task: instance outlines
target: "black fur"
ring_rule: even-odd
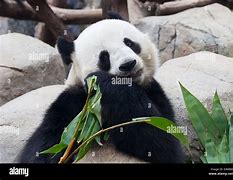
[[[140,54],[141,52],[141,48],[139,44],[135,42],[128,38],[124,38],[123,43],[124,41],[124,44],[133,50],[136,54]]]
[[[100,70],[105,71],[109,71],[111,67],[110,62],[110,56],[108,51],[106,50],[102,51],[101,51],[99,55],[98,68],[99,66]]]
[[[124,122],[129,121],[133,118],[139,117],[158,116],[162,116],[174,120],[172,108],[160,85],[153,79],[151,83],[147,86],[142,87],[135,83],[133,83],[131,87],[127,85],[112,85],[113,76],[103,71],[90,74],[91,75],[97,75],[97,80],[103,94],[101,102],[102,111],[101,114],[104,128]],[[149,162],[162,163],[178,163],[183,162],[183,154],[179,142],[171,135],[147,124],[137,124],[123,127],[123,133],[118,129],[112,130],[110,133],[110,141],[115,145],[117,149],[128,154]],[[86,96],[84,88],[80,87],[75,87],[65,90],[52,105],[47,112],[47,113],[42,124],[33,135],[28,142],[24,150],[20,159],[20,162],[30,162],[39,163],[58,162],[59,158],[59,155],[52,159],[49,157],[40,156],[36,157],[36,153],[48,148],[54,144],[59,142],[62,131],[73,118],[79,113],[83,106]]]
[[[70,41],[68,41],[62,37],[58,37],[57,42],[57,44],[58,50],[61,55],[63,61],[65,65],[70,65],[68,64],[72,63],[71,55],[74,50],[74,43]]]

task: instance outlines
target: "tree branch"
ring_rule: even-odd
[[[57,17],[47,3],[46,0],[26,0],[31,6],[34,10],[39,18],[45,22],[45,23],[48,28],[53,34],[55,37],[62,36],[66,38],[68,40],[73,40],[72,36],[68,33],[65,26],[61,20]]]
[[[57,36],[56,38],[50,30],[49,30],[48,26],[44,23],[38,23],[35,29],[36,29],[35,34],[34,36],[38,38],[44,42],[51,45],[52,46],[54,46],[56,44]],[[48,4],[50,4],[50,5],[62,8],[66,8],[67,6],[67,0],[47,0]]]
[[[103,19],[102,16],[102,11],[101,9],[85,10],[76,10],[59,8],[52,6],[50,6],[53,11],[56,15],[63,23],[68,24],[91,24],[98,21]],[[27,2],[23,2],[20,4],[12,0],[6,0],[4,1],[0,1],[0,16],[24,20],[32,20],[36,21],[43,22],[43,19],[40,18]]]
[[[156,9],[156,15],[168,15],[177,13],[191,8],[197,7],[201,7],[207,5],[212,4],[217,2],[217,0],[188,0],[190,1],[180,0],[182,1],[167,2],[163,4],[158,5]]]

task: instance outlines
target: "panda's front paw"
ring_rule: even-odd
[[[111,83],[112,79],[113,76],[106,72],[102,71],[96,71],[98,72],[93,72],[88,75],[85,79],[85,83],[86,81],[86,79],[92,76],[96,76],[97,78],[97,82],[96,82],[100,87],[101,88],[105,87],[105,85],[106,87],[108,83]]]
[[[111,78],[113,76],[108,73],[103,71],[96,71],[98,72],[93,72],[89,74],[86,78],[86,79],[92,76],[96,76],[97,77],[97,81],[107,80]]]

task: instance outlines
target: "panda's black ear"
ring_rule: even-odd
[[[111,11],[108,11],[108,19],[116,19],[126,21],[119,13]]]
[[[58,37],[57,42],[57,48],[59,52],[60,53],[64,64],[68,65],[72,62],[71,55],[74,51],[74,43],[71,41],[66,40],[64,37]]]

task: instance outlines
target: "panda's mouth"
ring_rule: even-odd
[[[140,69],[134,72],[129,75],[130,76],[133,78],[136,78],[141,76],[143,72],[143,68]]]
[[[141,77],[143,73],[143,68],[136,70],[126,73],[119,75],[124,77],[133,78],[135,80]]]

